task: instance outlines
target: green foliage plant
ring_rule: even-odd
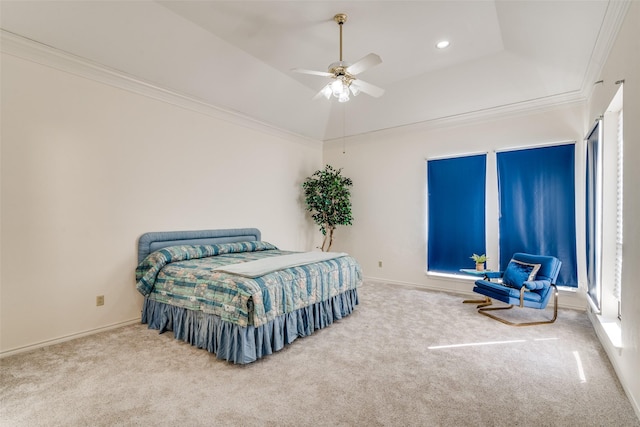
[[[352,225],[353,218],[351,209],[350,188],[353,184],[351,179],[341,175],[342,169],[335,169],[327,164],[324,169],[315,172],[303,182],[302,186],[304,190],[306,209],[310,213],[315,223],[320,226],[320,230],[324,236],[321,251],[330,251],[333,243],[333,236],[337,225]]]
[[[477,264],[482,264],[486,262],[488,258],[485,254],[479,255],[474,253],[470,258],[474,260],[476,263]]]

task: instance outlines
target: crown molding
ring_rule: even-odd
[[[424,121],[357,134],[325,140],[325,144],[342,143],[346,140],[365,138],[369,135],[380,135],[393,134],[399,132],[418,132],[445,128],[471,125],[482,122],[526,115],[542,113],[570,106],[584,106],[587,100],[582,92],[577,90],[570,92],[514,103],[490,107],[483,109],[442,117],[438,117]]]
[[[0,39],[0,52],[10,55],[100,83],[104,84],[205,115],[246,128],[267,134],[293,142],[316,148],[322,148],[322,141],[317,140],[276,127],[236,112],[224,109],[208,103],[195,97],[173,91],[143,80],[118,70],[112,69],[100,64],[5,30],[1,28]]]
[[[616,40],[630,6],[632,2],[628,0],[610,0],[607,5],[607,9],[600,28],[598,34],[597,40],[592,53],[582,84],[582,92],[585,98],[590,98],[594,89],[595,84],[599,78],[610,53]]]

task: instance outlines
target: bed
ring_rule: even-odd
[[[136,287],[144,296],[141,322],[160,332],[173,331],[174,337],[215,354],[217,358],[238,364],[246,364],[278,351],[299,337],[307,336],[352,313],[358,303],[358,288],[362,282],[362,270],[356,260],[346,253],[302,252],[284,251],[261,239],[261,232],[255,228],[162,232],[145,233],[138,240],[138,266],[136,270]]]

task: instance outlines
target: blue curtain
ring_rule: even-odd
[[[586,210],[585,214],[586,226],[586,259],[587,281],[587,292],[590,298],[596,307],[600,310],[600,285],[598,271],[598,261],[597,223],[599,214],[597,210],[597,198],[599,193],[598,184],[600,137],[600,121],[598,121],[589,135],[586,142]]]
[[[427,266],[429,271],[451,273],[457,273],[462,268],[473,268],[474,262],[469,258],[473,253],[480,254],[485,253],[485,210],[486,154],[434,160],[427,161],[428,213]]]
[[[575,150],[574,143],[556,146],[500,152],[497,156],[500,215],[499,222],[500,268],[504,270],[514,252],[522,252],[535,254],[556,256],[563,263],[556,285],[574,287],[578,287],[577,270],[575,208]]]

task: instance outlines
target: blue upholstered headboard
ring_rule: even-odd
[[[201,244],[205,245],[212,244],[229,243],[247,241],[257,241],[261,240],[261,232],[255,228],[244,228],[238,229],[201,230],[187,231],[153,232],[145,233],[139,238],[138,245],[138,264],[150,253],[168,246],[179,245],[196,245]]]

